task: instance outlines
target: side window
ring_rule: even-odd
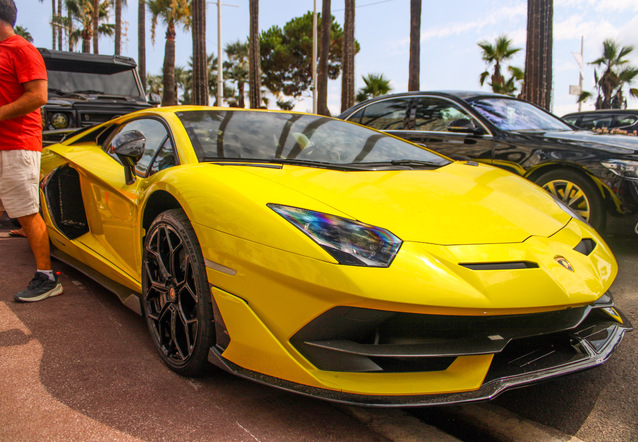
[[[144,136],[146,140],[144,154],[135,167],[137,176],[146,176],[147,172],[157,153],[167,142],[172,152],[172,148],[168,131],[164,125],[159,121],[155,119],[147,119],[136,119],[121,127],[118,133],[135,130],[141,132]],[[111,152],[111,145],[107,151]]]
[[[167,138],[165,142],[161,148],[156,156],[150,169],[150,174],[156,173],[167,168],[175,166],[177,164],[174,150],[173,149],[172,143],[170,138]]]
[[[380,130],[401,130],[406,128],[406,112],[412,99],[408,97],[404,98],[392,99],[381,101],[370,105],[363,109],[363,114],[361,117],[360,123],[369,127]]]
[[[633,115],[618,115],[615,119],[613,128],[614,127],[621,128],[623,128],[634,125],[638,120],[638,117]]]
[[[612,123],[612,117],[603,115],[586,115],[583,116],[579,125],[584,129],[593,130],[597,129],[610,128]]]
[[[446,132],[448,126],[452,121],[460,119],[465,119],[473,121],[472,117],[460,107],[453,102],[441,99],[429,97],[418,98],[415,108],[415,113],[414,130],[429,131]]]

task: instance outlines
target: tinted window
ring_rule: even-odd
[[[264,160],[278,159],[301,160],[320,163],[341,164],[384,162],[407,159],[430,162],[440,165],[446,165],[449,161],[431,152],[404,141],[388,135],[346,122],[329,118],[305,114],[248,111],[187,111],[177,113],[190,137],[194,149],[200,160],[213,161],[223,159],[237,160],[241,159]]]
[[[585,129],[592,130],[597,129],[610,128],[612,124],[612,115],[583,115],[579,124],[579,126]]]
[[[168,131],[164,125],[159,120],[153,119],[137,119],[124,124],[118,132],[120,133],[128,131],[138,131],[142,133],[146,140],[144,153],[142,157],[135,166],[136,173],[141,176],[146,176],[148,169],[156,154],[163,146],[167,146],[172,150],[172,146]],[[113,151],[109,147],[109,152]]]
[[[615,126],[613,127],[624,128],[634,125],[638,122],[638,117],[633,115],[619,115],[616,117]]]
[[[416,103],[414,130],[431,131],[446,131],[449,124],[453,121],[460,119],[472,119],[469,115],[456,104],[447,100],[430,97],[424,97],[418,99]]]
[[[380,130],[398,130],[405,129],[407,124],[406,117],[406,113],[412,98],[399,98],[395,99],[384,100],[370,105],[363,109],[359,122],[364,125]]]

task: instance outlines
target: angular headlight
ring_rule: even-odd
[[[625,160],[611,159],[613,160],[603,161],[601,164],[615,174],[628,179],[633,180],[638,180],[638,161]]]
[[[269,207],[307,235],[337,260],[340,264],[355,266],[388,267],[396,255],[402,243],[400,239],[387,230],[348,219],[310,210],[274,204],[268,204]]]

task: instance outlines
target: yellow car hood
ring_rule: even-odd
[[[571,219],[547,194],[534,184],[512,174],[489,166],[477,166],[459,162],[433,170],[367,171],[339,171],[305,167],[285,166],[280,170],[247,167],[245,171],[294,190],[331,207],[345,216],[389,230],[403,240],[439,244],[487,244],[521,242],[531,236],[547,237],[561,229]]]

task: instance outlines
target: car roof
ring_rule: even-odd
[[[420,96],[436,96],[452,98],[456,98],[462,100],[466,100],[478,98],[496,98],[515,99],[517,98],[506,95],[485,91],[453,90],[437,90],[433,91],[413,91],[389,94],[372,98],[356,104],[343,112],[337,118],[345,119],[356,111],[372,103],[394,98]]]
[[[572,112],[564,115],[563,118],[569,116],[580,116],[600,114],[638,114],[638,109],[600,109],[598,110]]]

